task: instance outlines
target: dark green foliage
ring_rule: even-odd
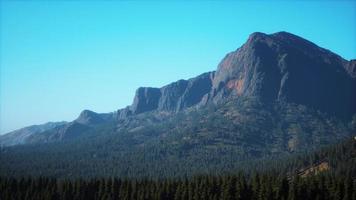
[[[149,179],[145,178],[135,179],[102,178],[80,179],[59,179],[40,177],[22,178],[0,177],[0,200],[33,199],[37,200],[48,199],[60,200],[75,199],[91,200],[124,199],[144,199],[183,200],[187,199],[197,200],[201,199],[224,200],[243,200],[247,199],[262,200],[274,199],[279,200],[306,199],[328,199],[355,200],[356,194],[356,186],[355,182],[356,178],[356,142],[353,138],[311,154],[302,155],[292,159],[280,160],[281,165],[265,165],[261,170],[248,173],[241,172],[224,175],[215,176],[209,175],[194,176],[187,178]],[[305,177],[298,176],[298,171],[290,171],[291,165],[296,166],[302,166],[309,162],[317,163],[320,159],[331,164],[331,168],[316,174],[311,174]]]
[[[3,148],[0,152],[0,176],[45,176],[65,178],[83,177],[139,177],[156,178],[189,176],[196,174],[202,174],[217,175],[241,170],[246,171],[262,170],[261,166],[272,166],[289,170],[307,165],[319,158],[311,157],[303,163],[297,162],[290,155],[301,155],[341,140],[355,131],[352,123],[344,122],[304,106],[279,103],[268,105],[264,105],[253,99],[232,101],[216,106],[207,106],[201,109],[192,109],[172,115],[165,113],[144,113],[124,121],[98,126],[72,140],[42,144],[24,145]],[[287,157],[291,159],[287,167],[281,161]]]
[[[355,196],[354,183],[344,176],[321,175],[309,177],[304,179],[296,178],[290,182],[286,181],[286,177],[277,177],[273,175],[262,174],[252,176],[252,180],[257,180],[255,176],[260,176],[259,180],[258,189],[253,181],[246,182],[242,188],[240,184],[246,179],[245,175],[216,177],[212,176],[200,176],[191,178],[187,180],[132,180],[108,179],[72,180],[61,180],[45,178],[30,178],[22,179],[0,178],[0,199],[5,200],[14,200],[18,199],[35,200],[48,200],[46,199],[61,200],[79,199],[88,200],[127,199],[138,200],[145,199],[182,200],[189,199],[198,200],[213,199],[230,200],[247,199],[266,200],[319,199],[340,199],[351,200]],[[344,188],[353,188],[346,193]],[[332,185],[328,187],[323,186],[327,184]],[[289,192],[285,189],[290,187]]]

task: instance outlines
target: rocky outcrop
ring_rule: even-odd
[[[337,55],[302,38],[287,32],[280,32],[270,35],[256,32],[250,35],[246,43],[235,51],[227,54],[218,66],[217,71],[203,74],[195,78],[187,80],[181,80],[160,88],[140,88],[136,94],[134,102],[131,107],[132,113],[136,114],[152,110],[176,112],[195,105],[204,105],[208,103],[219,103],[231,98],[248,97],[257,98],[264,102],[285,101],[291,103],[302,104],[342,117],[349,117],[356,112],[355,62],[354,60],[349,62]]]
[[[82,111],[78,118],[75,121],[78,123],[88,125],[92,124],[96,124],[103,123],[105,120],[97,113],[89,110],[86,110]]]
[[[261,33],[255,33],[251,34],[247,42],[237,50],[226,55],[219,65],[213,83],[211,94],[212,102],[219,102],[230,96],[237,97],[241,96],[256,97],[265,102],[282,101],[306,105],[342,117],[349,117],[356,112],[356,89],[355,80],[352,74],[354,64],[343,59],[339,56],[308,41],[292,34],[284,32],[281,32],[269,35]]]
[[[142,87],[137,89],[132,105],[113,113],[99,114],[85,109],[76,120],[64,126],[56,128],[52,133],[45,136],[45,138],[66,138],[81,134],[97,124],[112,121],[123,121],[131,120],[130,116],[132,116],[151,111],[157,111],[161,114],[169,114],[181,111],[187,108],[203,106],[211,103],[218,104],[225,101],[236,100],[243,97],[254,98],[266,103],[284,102],[304,105],[330,114],[339,118],[350,119],[356,112],[356,60],[348,61],[326,49],[319,47],[313,43],[290,33],[282,32],[267,34],[257,32],[250,35],[246,43],[236,50],[226,55],[219,64],[216,71],[205,73],[188,80],[180,80],[160,88]]]
[[[181,99],[181,98],[187,89],[189,82],[190,81],[184,80],[180,80],[178,81],[165,86],[160,89],[161,95],[161,97],[159,103],[158,110],[164,111],[175,111],[180,109]]]
[[[203,102],[206,95],[211,91],[212,85],[212,81],[214,77],[214,72],[208,72],[191,79],[188,80],[188,83],[186,88],[183,94],[179,99],[179,100],[176,111],[179,111],[189,107],[201,104],[205,104],[207,102]]]
[[[180,80],[176,82],[172,83],[161,88],[139,88],[136,92],[133,103],[130,107],[130,110],[132,114],[137,114],[149,111],[155,110],[160,111],[177,112],[189,107],[199,104],[203,99],[210,91],[212,86],[212,80],[214,72],[208,72],[191,79],[187,80]],[[124,109],[119,111],[122,116],[127,116],[130,112]]]
[[[159,89],[157,88],[143,87],[137,88],[133,103],[131,107],[132,113],[134,114],[138,114],[144,112],[151,111],[157,109],[160,97],[161,97],[161,93]]]
[[[320,47],[309,41],[287,32],[280,32],[273,34],[266,34],[257,32],[250,35],[246,43],[235,51],[228,53],[219,64],[216,72],[209,72],[188,80],[180,80],[160,88],[138,88],[132,106],[123,113],[137,114],[148,111],[162,111],[177,112],[189,107],[222,102],[232,98],[249,97],[257,98],[264,102],[284,101],[291,103],[301,104],[342,117],[349,117],[356,112],[355,64],[355,59],[349,62],[328,50]]]
[[[132,110],[131,112],[130,106],[128,106],[122,109],[119,109],[116,113],[116,120],[120,120],[125,119],[130,116],[132,115]]]
[[[345,65],[345,67],[346,69],[349,74],[354,78],[356,78],[356,59],[352,60],[351,59],[347,65]]]

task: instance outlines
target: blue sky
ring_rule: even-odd
[[[0,134],[29,125],[39,124],[49,121],[74,120],[83,109],[89,109],[98,112],[110,112],[131,104],[136,88],[143,86],[159,87],[179,79],[186,79],[207,71],[213,71],[224,55],[242,45],[250,33],[258,31],[268,33],[287,31],[299,35],[333,51],[347,59],[356,58],[356,1],[258,1],[226,2],[212,1],[173,1],[169,2],[157,1],[46,1],[6,1],[0,1]]]

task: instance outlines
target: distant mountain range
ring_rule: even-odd
[[[64,122],[49,122],[44,124],[38,125],[34,125],[22,128],[8,133],[4,135],[0,136],[0,144],[2,145],[9,146],[27,143],[28,139],[31,135],[40,133],[49,130],[54,129],[55,127],[63,125],[67,123],[68,122],[62,121]]]
[[[104,168],[106,169],[114,163],[125,160],[133,169],[126,169],[125,166],[112,173],[121,174],[137,173],[143,167],[136,163],[139,160],[153,168],[160,164],[167,167],[176,164],[171,170],[184,174],[188,166],[193,165],[195,169],[200,170],[196,165],[200,163],[204,169],[231,169],[236,166],[236,162],[250,158],[260,158],[316,148],[333,143],[356,132],[356,60],[347,61],[334,53],[300,37],[286,32],[267,34],[257,32],[250,35],[246,43],[236,50],[227,54],[219,64],[216,71],[204,73],[188,80],[180,80],[159,88],[143,87],[137,89],[132,105],[114,112],[100,114],[85,109],[73,122],[63,122],[40,125],[35,128],[28,127],[0,136],[0,144],[5,147],[20,144],[30,145],[14,147],[17,156],[27,154],[33,150],[33,144],[43,144],[41,151],[54,155],[64,144],[68,151],[83,158],[86,163],[110,162]],[[4,170],[16,174],[16,165],[4,166]],[[221,166],[218,161],[229,160],[230,166]],[[73,153],[75,148],[83,152],[98,152],[85,154]],[[70,158],[66,157],[61,162],[69,163]],[[92,166],[86,165],[83,170],[90,170]],[[65,169],[60,174],[69,174]],[[20,149],[27,149],[26,153]]]

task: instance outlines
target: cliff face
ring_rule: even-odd
[[[219,65],[217,71],[203,74],[195,78],[187,80],[181,80],[160,88],[141,88],[137,90],[134,102],[130,109],[134,114],[155,110],[176,112],[192,106],[223,102],[227,99],[243,97],[255,97],[264,102],[282,101],[310,106],[316,109],[343,117],[349,117],[356,112],[356,101],[355,60],[348,62],[339,56],[308,41],[295,35],[285,32],[279,32],[274,34],[255,33],[251,34],[246,43],[237,50],[226,55]]]
[[[131,109],[133,113],[133,114],[137,114],[157,109],[159,100],[161,96],[161,94],[160,90],[156,88],[142,87],[138,89],[137,89]]]
[[[346,65],[346,69],[350,75],[354,78],[356,78],[356,59],[352,59],[354,60],[350,60],[350,62]]]
[[[281,32],[269,35],[261,33],[255,33],[250,36],[248,40],[242,47],[226,56],[219,65],[216,74],[212,90],[212,97],[215,102],[221,101],[224,97],[229,95],[238,96],[253,96],[268,102],[277,100],[306,105],[327,112],[343,117],[349,117],[356,112],[356,91],[354,73],[354,62],[349,62],[343,59],[339,56],[310,42],[292,34],[284,32]]]
[[[81,124],[87,125],[92,124],[97,124],[101,123],[105,121],[104,118],[102,118],[100,114],[94,112],[89,110],[85,110],[83,111],[82,111],[78,118],[75,121]]]
[[[203,100],[204,96],[210,92],[212,85],[212,79],[215,72],[208,72],[191,79],[187,80],[180,80],[176,82],[172,83],[161,88],[156,88],[142,87],[137,90],[134,99],[133,104],[129,108],[130,111],[124,109],[119,111],[121,113],[127,113],[120,116],[123,117],[130,113],[133,114],[137,114],[149,111],[155,110],[160,111],[177,112],[189,107],[199,104]]]
[[[49,140],[53,138],[71,138],[76,137],[86,131],[91,130],[95,125],[112,122],[120,126],[122,121],[135,120],[133,116],[137,116],[142,113],[153,111],[157,111],[161,114],[173,114],[190,107],[202,107],[208,104],[217,104],[229,101],[235,101],[241,98],[254,98],[263,103],[291,103],[303,105],[341,119],[350,119],[356,112],[356,60],[347,61],[339,56],[300,37],[286,32],[280,32],[272,34],[256,33],[250,35],[246,43],[236,50],[227,54],[219,64],[216,71],[208,72],[187,80],[180,80],[159,88],[143,87],[137,89],[132,105],[112,113],[96,113],[85,109],[77,119],[70,123],[42,133],[40,137],[26,137],[36,141]],[[19,140],[23,143],[23,139]]]

